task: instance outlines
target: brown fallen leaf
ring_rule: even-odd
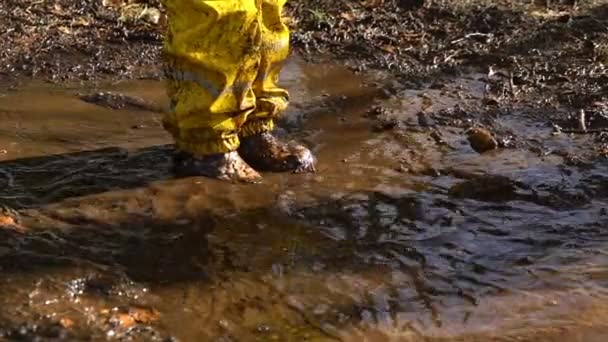
[[[64,13],[63,8],[60,4],[56,3],[53,6],[53,13],[58,14],[62,14]]]
[[[68,329],[74,326],[74,321],[69,318],[61,318],[59,322],[61,326],[67,329]]]
[[[116,309],[114,314],[107,321],[112,325],[123,328],[129,328],[137,324],[148,324],[159,319],[160,313],[156,310],[152,308],[144,308],[132,307],[126,308]]]
[[[85,27],[90,26],[91,22],[91,19],[87,17],[83,16],[73,19],[71,25],[74,26],[83,26]]]
[[[348,21],[352,21],[354,18],[354,16],[352,12],[344,12],[340,14],[340,17]]]
[[[384,0],[367,0],[363,2],[363,6],[367,7],[368,8],[374,8],[379,7],[384,5]]]
[[[128,314],[117,314],[110,319],[110,322],[114,325],[123,328],[129,328],[135,325],[136,323],[135,319],[131,316]]]
[[[58,29],[61,33],[69,35],[72,34],[72,30],[68,27],[64,26],[60,26],[59,28],[58,26]]]
[[[122,0],[102,0],[102,6],[107,7],[116,7],[122,5],[128,1]]]
[[[0,214],[0,226],[4,226],[17,225],[17,224],[14,218],[10,216],[2,214]]]
[[[160,313],[156,310],[152,308],[131,308],[129,313],[134,319],[138,323],[148,324],[159,319]]]
[[[14,210],[0,207],[0,229],[7,229],[16,231],[20,233],[24,233],[28,230],[19,223],[18,215]]]
[[[390,53],[394,53],[395,51],[395,47],[391,45],[387,44],[386,44],[382,46],[381,45],[381,49],[386,52]]]
[[[422,97],[422,101],[421,106],[422,112],[426,112],[427,110],[433,106],[433,102],[431,98],[425,94],[423,94]]]

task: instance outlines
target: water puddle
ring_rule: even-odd
[[[479,74],[456,80],[451,84],[402,90],[389,97],[367,84],[387,79],[362,79],[337,66],[311,66],[295,60],[288,66],[283,80],[294,96],[282,133],[307,141],[319,157],[319,173],[310,175],[266,174],[263,185],[231,185],[201,178],[173,179],[169,172],[172,145],[160,125],[161,112],[142,109],[113,110],[79,100],[82,90],[110,90],[146,99],[161,109],[168,103],[161,82],[139,82],[58,87],[46,84],[29,84],[5,91],[0,99],[0,115],[4,124],[0,131],[0,204],[19,210],[18,229],[0,229],[0,306],[0,335],[7,338],[126,339],[153,341],[260,340],[478,341],[518,339],[536,341],[565,336],[582,341],[597,341],[608,332],[605,316],[608,312],[608,215],[605,204],[608,193],[608,162],[572,164],[562,151],[587,151],[593,138],[555,135],[539,117],[525,112],[482,118],[527,144],[479,154],[471,149],[463,133],[463,125],[475,118],[466,109],[482,100],[484,85]],[[379,105],[386,110],[380,122],[393,122],[379,131],[370,115]]]

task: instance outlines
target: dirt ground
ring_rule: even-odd
[[[294,98],[281,130],[310,144],[323,162],[318,174],[302,178],[269,175],[266,187],[226,187],[198,180],[174,180],[167,174],[172,147],[158,120],[167,106],[161,81],[161,49],[165,17],[159,1],[85,0],[2,0],[0,6],[0,115],[5,124],[0,129],[0,270],[6,275],[0,282],[0,340],[26,340],[247,341],[251,340],[488,341],[601,341],[607,336],[608,212],[608,5],[604,1],[412,0],[289,0],[286,12],[296,58],[287,68],[284,79]]]
[[[566,1],[473,1],[451,0],[438,1],[406,0],[330,1],[289,1],[287,12],[293,31],[293,45],[297,53],[311,61],[328,60],[347,64],[355,71],[381,70],[390,75],[394,83],[378,85],[387,92],[395,91],[394,87],[410,87],[425,81],[467,73],[472,69],[487,74],[492,83],[488,85],[486,104],[497,108],[514,106],[521,103],[547,109],[567,107],[571,112],[586,111],[589,128],[601,129],[606,120],[606,84],[608,56],[608,34],[605,29],[608,15],[608,6],[600,1],[578,1],[574,5]],[[53,80],[87,80],[91,79],[160,78],[162,35],[166,20],[158,1],[87,0],[27,1],[8,0],[0,4],[1,30],[0,75],[6,81],[32,77]],[[579,121],[577,117],[563,123],[568,130]]]

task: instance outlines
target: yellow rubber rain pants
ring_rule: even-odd
[[[286,0],[164,0],[168,18],[168,26],[164,49],[165,67],[168,92],[171,102],[171,111],[164,117],[163,124],[174,138],[178,149],[197,155],[203,155],[228,152],[238,149],[239,138],[271,130],[274,118],[288,106],[288,93],[276,85],[282,64],[289,55],[289,31],[282,19],[282,10]]]

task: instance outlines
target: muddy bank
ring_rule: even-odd
[[[200,178],[176,179],[169,171],[173,147],[159,120],[168,106],[162,82],[155,80],[124,81],[128,78],[157,78],[162,22],[146,16],[127,17],[123,7],[88,1],[0,2],[2,43],[10,48],[0,52],[2,85],[0,93],[0,266],[0,337],[11,340],[122,340],[167,341],[235,340],[522,341],[602,341],[606,335],[608,242],[608,185],[605,48],[607,9],[601,2],[543,6],[494,1],[340,1],[290,2],[294,45],[308,64],[297,58],[290,61],[281,79],[294,97],[278,133],[305,141],[320,158],[317,175],[266,174],[263,185],[231,185]],[[69,82],[44,83],[47,78]]]
[[[371,1],[358,3],[342,2],[338,4],[318,1],[311,3],[295,4],[296,21],[299,26],[294,35],[297,46],[308,52],[325,51],[353,61],[352,65],[354,70],[365,70],[369,68],[389,70],[392,74],[401,76],[404,81],[418,81],[420,77],[434,77],[450,74],[458,74],[468,67],[491,74],[495,80],[488,86],[495,94],[493,100],[507,104],[527,100],[541,106],[550,106],[559,103],[583,108],[606,100],[606,65],[608,36],[605,29],[608,19],[608,7],[600,2],[582,2],[577,6],[555,6],[549,8],[517,2],[483,1],[429,1],[423,6],[415,6],[407,1]]]
[[[372,73],[380,71],[386,74],[385,81],[374,85],[389,96],[400,96],[405,89],[427,87],[430,83],[437,91],[457,75],[477,73],[484,79],[484,98],[476,112],[508,113],[513,107],[537,108],[538,115],[546,116],[559,130],[577,133],[583,128],[600,133],[608,127],[607,57],[608,53],[608,6],[598,1],[582,1],[576,6],[558,3],[549,6],[496,1],[468,2],[464,1],[395,1],[337,2],[321,0],[309,2],[291,1],[286,9],[292,29],[294,50],[309,61],[318,63],[322,60],[344,61],[353,71]],[[136,2],[127,6],[122,1],[57,1],[52,2],[20,1],[6,1],[0,4],[0,14],[5,18],[0,25],[4,33],[0,42],[7,48],[0,52],[0,76],[7,82],[23,76],[59,80],[146,78],[161,78],[160,50],[165,19],[158,2]],[[390,122],[373,123],[380,128],[395,124]]]
[[[287,7],[295,50],[313,60],[327,55],[350,62],[354,70],[381,69],[402,77],[402,81],[417,82],[422,77],[457,73],[467,66],[495,75],[495,82],[490,85],[497,101],[523,100],[532,93],[538,105],[564,104],[584,108],[605,100],[607,72],[605,66],[608,57],[607,6],[599,1],[584,1],[575,6],[555,3],[549,6],[506,1],[329,1],[318,0],[309,2],[291,1]],[[3,34],[0,43],[6,47],[0,54],[0,73],[5,78],[14,78],[22,75],[58,79],[75,79],[141,77],[160,77],[159,55],[165,18],[157,1],[141,1],[127,6],[121,1],[90,0],[77,2],[60,0],[48,2],[9,0],[0,4],[0,14],[4,19],[0,25]]]

